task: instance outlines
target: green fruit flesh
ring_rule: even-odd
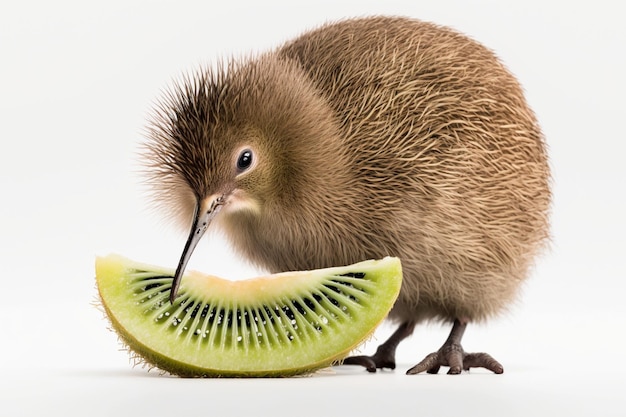
[[[183,277],[176,302],[170,305],[169,296],[174,271],[131,261],[115,254],[96,259],[96,279],[101,300],[114,329],[129,348],[149,364],[176,375],[185,376],[287,376],[308,373],[341,360],[370,335],[389,312],[399,293],[402,276],[400,260],[392,257],[361,262],[350,266],[276,274],[243,281],[231,281],[190,271]]]

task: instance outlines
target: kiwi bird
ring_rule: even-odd
[[[460,342],[468,323],[481,322],[505,310],[514,300],[536,256],[548,238],[549,170],[544,136],[517,80],[488,48],[452,29],[409,18],[376,16],[326,23],[270,51],[202,68],[176,82],[157,105],[147,129],[145,164],[155,200],[191,231],[177,269],[171,294],[173,301],[188,259],[208,226],[220,228],[239,254],[270,273],[337,266],[389,255],[401,258],[404,274],[401,292],[388,318],[399,327],[371,356],[348,357],[344,363],[364,365],[372,373],[378,368],[395,368],[395,347],[423,321],[450,323],[453,329],[444,344],[406,373],[436,372],[445,365],[453,375],[476,366],[503,373],[503,366],[487,353],[465,353]]]

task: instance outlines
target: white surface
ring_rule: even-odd
[[[624,163],[625,32],[621,14],[612,2],[520,2],[414,1],[230,2],[211,7],[209,2],[115,1],[99,3],[62,1],[4,2],[0,7],[0,137],[2,141],[0,236],[2,266],[0,370],[0,408],[6,416],[73,415],[129,415],[133,410],[144,415],[339,415],[409,415],[625,415],[624,321],[625,244]],[[404,376],[404,371],[442,343],[449,329],[423,325],[398,350],[399,370],[371,375],[353,367],[310,378],[281,380],[182,380],[131,367],[92,302],[95,297],[93,265],[94,255],[117,252],[141,261],[175,266],[186,237],[152,215],[139,186],[136,153],[147,114],[159,91],[182,72],[224,56],[264,50],[329,19],[374,13],[409,15],[458,28],[494,49],[522,82],[547,135],[554,172],[553,250],[540,259],[519,303],[509,313],[486,324],[468,328],[464,342],[467,350],[487,350],[504,363],[506,373],[500,377],[478,371],[458,376]],[[231,278],[255,275],[215,237],[205,240],[196,251],[191,267]],[[377,334],[381,342],[391,329],[383,327]],[[372,341],[364,350],[372,352],[377,344]]]

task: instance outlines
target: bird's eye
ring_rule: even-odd
[[[237,161],[237,168],[239,172],[242,172],[248,169],[252,165],[253,159],[253,154],[251,150],[247,149],[244,149],[240,154]]]

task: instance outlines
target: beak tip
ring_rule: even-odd
[[[169,298],[170,304],[174,304],[177,297],[177,293],[176,289],[172,288],[170,293]]]
[[[174,303],[178,295],[179,286],[181,281],[182,274],[184,267],[184,265],[179,265],[179,266],[174,275],[172,279],[172,283],[169,296],[169,300],[171,304],[175,304]]]

